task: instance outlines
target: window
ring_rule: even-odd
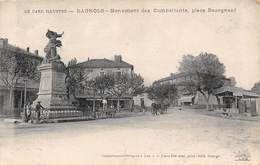
[[[14,97],[13,95],[14,99],[14,105],[12,105],[16,108],[18,108],[23,107],[24,97],[24,91],[14,91]]]
[[[93,72],[93,69],[86,69],[85,72],[85,74],[89,74],[89,73]]]
[[[121,72],[116,72],[116,76],[119,77],[121,76]]]
[[[112,70],[107,70],[108,75],[109,74],[112,74]]]
[[[104,72],[100,72],[100,76],[104,76]]]
[[[4,97],[2,96],[0,96],[0,111],[3,110],[4,101]]]

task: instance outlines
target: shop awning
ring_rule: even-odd
[[[229,86],[225,86],[223,87],[222,87],[214,91],[216,92],[213,92],[217,95],[222,96],[226,96],[228,94],[231,96],[245,97],[250,98],[259,98],[260,96],[259,94],[246,90],[245,90],[242,88]]]
[[[194,96],[182,96],[179,100],[179,102],[183,102],[181,103],[187,102],[185,103],[190,102],[191,103]]]

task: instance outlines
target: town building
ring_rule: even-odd
[[[114,74],[118,75],[127,74],[132,74],[134,69],[133,65],[130,64],[122,60],[122,56],[120,55],[115,55],[114,58],[114,60],[110,60],[105,58],[103,59],[88,59],[87,61],[79,63],[77,65],[84,69],[84,73],[87,77],[89,79],[93,79],[98,76],[101,76],[107,74]]]
[[[77,64],[81,69],[82,67],[84,71],[84,75],[87,79],[88,80],[92,80],[98,76],[101,76],[107,74],[112,74],[118,76],[125,74],[129,75],[130,77],[134,70],[134,66],[128,63],[123,60],[121,55],[115,55],[113,60],[105,59],[107,58],[101,59],[89,59],[86,61]],[[103,106],[104,100],[109,107],[116,107],[117,105],[117,98],[110,95],[105,97],[106,98],[101,98],[101,96],[97,95],[90,90],[88,89],[79,89],[76,93],[76,100],[78,100],[80,105],[79,106],[86,109],[88,108],[91,109],[97,109],[103,107]],[[120,99],[120,105],[121,109],[127,109],[131,108],[132,104],[132,96],[129,96],[125,95],[118,99]]]
[[[135,107],[140,109],[141,108],[145,109],[146,107],[146,109],[151,107],[154,102],[153,100],[149,99],[148,95],[149,94],[145,92],[140,94],[139,94],[133,97],[133,99]]]
[[[39,82],[38,80],[34,80],[28,79],[25,77],[19,77],[18,81],[13,85],[15,85],[13,89],[14,90],[10,90],[3,81],[4,81],[3,75],[5,74],[4,72],[0,72],[0,115],[8,116],[12,116],[19,117],[22,110],[23,110],[24,106],[24,101],[28,102],[26,103],[31,103],[37,98],[37,94],[39,86]],[[39,64],[40,64],[43,58],[38,55],[38,50],[34,50],[36,51],[34,53],[30,52],[29,47],[25,49],[20,48],[9,43],[8,44],[8,39],[6,39],[0,38],[0,54],[2,55],[6,55],[6,53],[15,57],[27,58],[25,59],[27,60],[31,60]],[[10,105],[14,105],[11,108]],[[26,95],[26,99],[24,98]],[[26,89],[26,94],[25,92]]]
[[[198,81],[197,75],[196,74],[188,73],[180,72],[182,73],[172,73],[168,76],[164,78],[158,80],[153,83],[153,85],[164,84],[174,84],[177,89],[178,96],[177,99],[179,100],[174,100],[173,99],[172,104],[177,105],[206,105],[206,102],[202,94],[195,89],[189,88],[187,88],[187,85],[194,83],[196,83],[196,81]],[[218,100],[215,96],[211,96],[209,99],[209,103],[212,105],[216,105],[218,104]],[[230,84],[229,79],[225,79],[224,85],[225,84]]]
[[[230,86],[223,86],[215,91],[215,95],[221,98],[221,104],[225,107],[223,108],[231,109],[235,112],[233,113],[246,113],[251,115],[254,116],[258,114],[260,114],[260,94],[258,94],[254,92],[246,90],[242,88]]]
[[[254,114],[256,113],[260,114],[260,95],[251,91],[246,90],[242,88],[236,87],[232,84],[232,80],[228,78],[224,78],[224,86],[215,90],[213,95],[209,98],[209,104],[214,106],[210,108],[215,108],[220,107],[226,109],[232,109],[238,113],[250,113]],[[195,108],[200,108],[205,107],[206,103],[203,95],[199,92],[195,90],[191,90],[187,89],[186,85],[193,82],[197,81],[197,78],[195,74],[187,73],[178,73],[174,74],[170,74],[170,76],[161,79],[154,82],[153,85],[163,84],[167,84],[167,83],[175,85],[178,91],[178,96],[177,105],[184,105],[191,106],[191,105]]]

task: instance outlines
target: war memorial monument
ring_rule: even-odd
[[[67,91],[65,82],[66,74],[66,68],[64,64],[61,60],[60,56],[57,52],[57,47],[61,47],[62,45],[61,41],[56,38],[62,37],[63,33],[61,34],[48,30],[45,36],[50,40],[44,49],[45,56],[41,64],[38,68],[41,75],[40,80],[40,84],[39,88],[38,97],[33,103],[34,107],[39,101],[43,107],[48,111],[48,118],[52,118],[61,117],[65,116],[72,115],[72,111],[74,112],[73,116],[75,116],[76,111],[76,107],[71,104],[67,96]],[[69,113],[64,113],[64,111]],[[63,116],[58,115],[62,114]],[[58,113],[61,112],[63,113]]]

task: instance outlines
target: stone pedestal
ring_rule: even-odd
[[[65,81],[66,76],[65,72],[65,68],[64,64],[60,61],[59,60],[57,61],[53,61],[49,63],[47,63],[41,64],[38,68],[41,74],[40,85],[39,89],[38,98],[34,101],[33,106],[34,108],[38,101],[40,101],[42,106],[46,109],[50,111],[71,111],[76,110],[76,107],[72,106],[70,102],[67,97],[67,91]]]

